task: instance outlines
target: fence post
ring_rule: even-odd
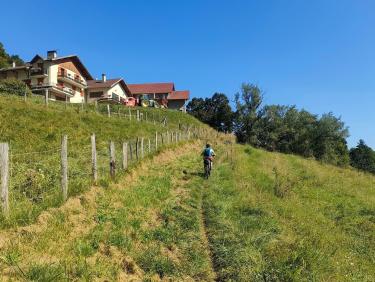
[[[129,157],[131,158],[129,158],[132,162],[133,158],[133,152],[132,145],[133,144],[129,143]]]
[[[136,149],[135,147],[136,151],[136,159],[138,162],[139,156],[139,139],[137,136],[136,143]]]
[[[128,110],[129,114],[129,120],[131,121],[132,118],[130,106]]]
[[[144,156],[144,138],[141,138],[141,157],[143,160]]]
[[[91,139],[92,158],[92,175],[94,183],[97,183],[97,177],[98,179],[97,170],[97,160],[96,143],[96,139],[95,134],[92,134]]]
[[[48,108],[48,101],[49,103],[48,99],[49,93],[48,94],[48,89],[46,89],[45,92],[45,103]]]
[[[27,87],[28,87],[25,83],[25,88],[24,99],[25,103],[27,100]]]
[[[137,121],[140,121],[140,114],[138,109],[137,112]]]
[[[128,149],[128,143],[123,143],[122,152],[122,165],[124,170],[126,170],[128,165],[127,163],[128,155],[127,157]]]
[[[113,141],[110,141],[110,147],[109,145],[110,155],[110,176],[113,178],[115,178],[116,160],[115,162],[115,145]]]
[[[67,139],[67,135],[64,135],[62,139],[61,146],[61,190],[62,188],[63,201],[65,201],[67,200],[68,190],[68,158]]]
[[[155,151],[157,151],[158,145],[158,134],[156,131],[155,136]]]
[[[148,139],[148,153],[151,154],[151,141],[152,140]]]
[[[107,105],[107,111],[108,117],[111,117],[110,105],[108,103]]]
[[[2,210],[6,218],[9,214],[9,202],[8,198],[9,178],[9,147],[8,143],[0,143],[0,173],[1,195],[1,200]]]

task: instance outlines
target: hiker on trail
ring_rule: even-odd
[[[210,144],[206,144],[206,148],[204,149],[202,153],[204,160],[209,160],[210,162],[210,169],[212,169],[213,158],[215,155],[215,153],[213,149],[212,149]]]

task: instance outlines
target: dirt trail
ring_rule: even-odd
[[[209,241],[209,237],[207,233],[206,222],[206,218],[205,213],[203,207],[203,195],[204,191],[203,190],[201,194],[200,207],[199,206],[201,218],[200,216],[200,230],[201,238],[206,250],[207,256],[208,256],[210,260],[210,264],[211,272],[213,275],[212,280],[215,281],[217,280],[217,275],[215,269],[213,257]],[[203,185],[203,189],[207,189],[207,185]]]
[[[210,258],[210,263],[213,275],[213,280],[215,281],[219,281],[218,276],[216,271],[217,267],[216,267],[214,259],[212,250],[209,239],[209,235],[207,231],[207,215],[206,217],[203,201],[204,203],[205,191],[207,189],[209,189],[209,179],[203,182],[202,185],[200,204],[200,208],[199,206],[201,217],[201,224],[200,228],[201,233],[201,237],[206,248],[208,257]],[[215,167],[219,167],[218,166],[221,162],[223,160],[224,156],[223,154],[219,154],[220,157],[215,160]],[[214,170],[213,173],[215,173]],[[213,177],[213,175],[210,176]]]

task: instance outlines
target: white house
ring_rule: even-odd
[[[119,103],[123,104],[127,98],[131,94],[129,89],[125,82],[122,78],[107,79],[104,73],[101,80],[91,80],[87,81],[88,85],[86,97],[86,101],[89,103],[96,101],[100,102],[115,103]]]

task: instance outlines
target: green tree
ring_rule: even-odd
[[[0,41],[0,68],[8,67],[12,65],[12,62],[15,62],[17,66],[25,64],[24,63],[24,61],[17,55],[9,55],[6,51],[2,43]]]
[[[327,162],[338,165],[349,165],[349,154],[346,139],[349,135],[348,129],[345,125],[340,118],[335,117],[332,113],[328,113],[323,115],[319,120],[314,130],[313,135],[313,149],[315,158]]]
[[[356,147],[351,149],[350,152],[350,165],[358,169],[370,172],[374,174],[375,174],[375,151],[365,144],[364,140],[361,139]]]
[[[257,137],[256,130],[255,132],[256,125],[262,115],[260,109],[263,99],[264,92],[255,84],[243,83],[241,87],[241,91],[235,95],[236,110],[235,117],[235,129],[238,141],[241,142],[247,142],[254,145],[259,146],[260,142]]]
[[[233,124],[233,113],[230,105],[229,100],[225,94],[221,93],[216,93],[210,98],[203,99],[201,98],[194,98],[189,102],[187,106],[187,110],[190,114],[194,116],[203,122],[208,124],[212,127],[219,131],[231,131]]]

